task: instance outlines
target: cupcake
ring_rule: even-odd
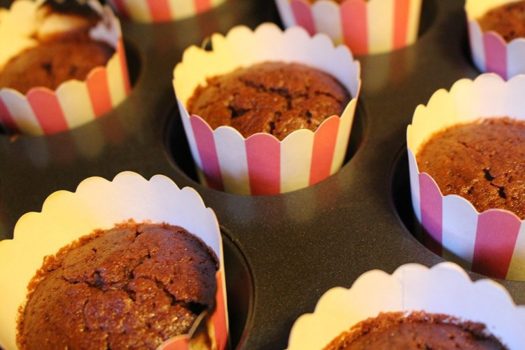
[[[111,229],[97,231],[62,249],[55,256],[46,258],[43,265],[32,280],[28,300],[19,319],[18,343],[20,349],[95,348],[124,348],[137,347],[154,350],[165,340],[188,333],[199,315],[213,310],[216,288],[215,276],[218,264],[215,254],[199,239],[182,228],[166,224],[139,224],[128,222]]]
[[[494,72],[507,79],[519,74],[525,73],[525,64],[522,53],[525,46],[525,26],[522,21],[525,11],[525,1],[507,0],[489,1],[467,0],[465,7],[468,22],[470,43],[472,59],[479,70],[483,72]]]
[[[18,344],[20,349],[55,349],[59,347],[82,347],[86,344],[125,348],[131,345],[146,349],[178,349],[200,344],[204,341],[218,349],[225,349],[227,341],[227,317],[225,300],[224,269],[220,233],[214,213],[204,205],[196,192],[188,188],[180,189],[168,178],[157,175],[149,181],[134,173],[126,172],[118,175],[112,182],[99,178],[90,178],[82,182],[74,193],[62,191],[53,194],[46,201],[42,212],[25,214],[17,223],[13,240],[0,241],[0,282],[5,293],[0,303],[0,348],[16,348],[18,322]]]
[[[23,0],[14,2],[10,9],[3,15],[0,24],[0,122],[11,131],[37,135],[54,133],[74,128],[105,114],[122,101],[129,92],[128,76],[119,23],[108,7],[101,7],[95,0],[83,5],[73,2],[34,2]]]
[[[525,314],[522,307],[515,306],[507,291],[495,282],[488,280],[473,282],[461,268],[451,263],[442,263],[430,268],[415,264],[402,265],[391,275],[379,270],[369,271],[360,276],[349,289],[338,287],[329,290],[320,298],[313,313],[301,315],[295,322],[290,333],[288,350],[331,349],[423,349],[427,348],[440,349],[520,349],[525,340],[524,326]]]
[[[327,119],[333,115],[340,115],[350,100],[349,92],[334,78],[325,72],[298,63],[273,62],[268,61],[240,68],[217,77],[208,78],[206,84],[198,87],[188,102],[188,111],[190,115],[199,115],[214,129],[223,126],[231,126],[247,138],[256,133],[268,133],[282,140],[295,130],[306,129],[314,131]]]
[[[328,345],[324,350],[336,350],[381,349],[389,350],[452,349],[489,350],[503,350],[507,349],[498,339],[487,331],[485,325],[479,322],[463,321],[448,315],[440,314],[431,314],[420,311],[414,312],[394,312],[380,313],[377,317],[373,317],[360,322],[341,334]]]
[[[474,271],[493,277],[520,280],[524,280],[522,230],[525,213],[523,202],[525,194],[525,171],[521,160],[525,152],[525,115],[521,109],[522,99],[516,92],[525,87],[525,77],[516,77],[507,82],[493,74],[484,74],[473,81],[465,79],[455,83],[449,92],[441,90],[435,93],[426,106],[418,106],[407,132],[412,202],[415,214],[425,230],[425,244],[435,252],[448,258],[457,260]]]
[[[459,195],[471,202],[479,213],[494,208],[507,210],[517,215],[521,220],[525,219],[525,206],[523,202],[525,198],[525,168],[522,161],[525,157],[525,122],[503,116],[486,118],[453,125],[433,134],[420,148],[416,155],[419,171],[432,177],[437,183],[443,195]]]
[[[156,1],[140,0],[109,0],[118,13],[127,18],[141,22],[163,22],[177,20],[186,18],[208,11],[225,2],[225,0],[160,0]]]
[[[224,37],[217,34],[212,37],[213,51],[209,52],[196,47],[188,48],[174,71],[174,87],[186,135],[202,182],[212,188],[240,194],[279,194],[313,185],[334,173],[341,167],[347,147],[360,87],[360,66],[345,46],[334,47],[327,36],[321,35],[311,38],[302,28],[294,28],[283,32],[272,24],[263,24],[253,32],[244,27],[235,27]],[[219,106],[223,90],[216,87],[228,80],[228,89],[233,89],[226,108]],[[254,104],[253,95],[265,103]],[[208,108],[208,100],[214,102],[214,106]]]
[[[328,35],[337,43],[343,43],[351,48],[354,54],[361,55],[383,53],[398,49],[412,44],[416,41],[418,32],[421,8],[421,0],[281,0],[275,0],[283,23],[287,27],[298,25],[304,27],[310,34],[323,33]]]

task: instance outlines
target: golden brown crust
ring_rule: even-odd
[[[26,50],[14,57],[5,65],[0,73],[0,88],[12,88],[24,94],[34,87],[46,87],[53,90],[65,81],[73,79],[83,81],[95,67],[104,66],[114,53],[114,49],[105,43],[94,41],[77,36],[72,38],[48,41]]]
[[[63,248],[54,256],[46,258],[43,265],[29,285],[28,301],[19,318],[17,339],[22,349],[94,348],[98,349],[115,348],[154,349],[171,337],[187,333],[197,316],[204,310],[213,310],[215,302],[217,259],[207,246],[199,239],[180,227],[167,225],[127,223],[106,231],[97,231]]]
[[[466,350],[502,350],[507,349],[494,337],[487,334],[484,324],[472,322],[464,322],[444,314],[431,314],[419,311],[408,314],[397,312],[381,313],[378,317],[366,319],[352,327],[349,331],[345,332],[331,342],[324,350],[363,350],[367,349],[382,350],[426,350],[430,349],[439,350],[451,349]]]
[[[494,208],[507,209],[525,220],[525,162],[525,122],[506,118],[487,118],[471,123],[456,125],[434,134],[421,148],[417,154],[417,160],[420,172],[428,173],[437,183],[443,195],[455,194],[463,197],[470,201],[479,212]]]
[[[244,137],[260,132],[270,133],[282,140],[290,133],[298,129],[307,129],[314,130],[327,118],[333,115],[341,115],[349,100],[349,95],[345,88],[333,77],[319,70],[298,63],[270,62],[264,62],[245,68],[240,68],[230,73],[217,77],[209,78],[206,86],[197,88],[188,103],[188,111],[192,114],[197,114],[207,121],[213,129],[223,125],[235,127]]]

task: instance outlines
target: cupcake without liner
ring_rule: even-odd
[[[508,79],[516,75],[525,73],[525,38],[516,38],[508,42],[498,33],[494,31],[483,32],[478,19],[490,10],[503,5],[516,2],[516,0],[467,0],[465,6],[467,17],[469,32],[469,37],[472,59],[478,69],[483,72],[491,72],[496,73],[506,79]]]
[[[123,101],[130,91],[128,72],[120,23],[108,6],[103,7],[95,1],[88,1],[89,6],[101,15],[101,21],[89,31],[91,39],[106,43],[115,50],[105,66],[94,67],[83,81],[69,80],[62,83],[54,91],[48,88],[36,86],[24,94],[12,88],[0,88],[0,123],[10,131],[33,135],[47,135],[69,130],[89,122],[107,113]],[[37,27],[38,9],[41,3],[27,0],[20,0],[13,3],[10,9],[0,16],[0,75],[3,65],[26,49],[40,45],[32,36],[38,31],[43,29]],[[55,17],[46,23],[46,30],[60,32],[70,24]]]
[[[109,0],[118,13],[125,17],[136,21],[148,23],[153,22],[164,22],[177,20],[187,18],[210,10],[226,1],[227,0],[157,0],[153,1],[143,0]]]
[[[219,267],[216,274],[217,286],[215,310],[206,322],[208,333],[220,350],[226,347],[228,332],[225,279],[224,272],[222,241],[217,220],[213,211],[206,207],[197,192],[190,188],[179,189],[175,183],[165,176],[157,175],[148,180],[133,172],[124,172],[119,174],[111,181],[98,177],[91,177],[81,182],[74,193],[65,191],[58,191],[52,194],[46,199],[41,213],[28,213],[21,217],[16,225],[13,240],[0,241],[0,287],[2,291],[0,302],[0,347],[7,349],[16,349],[16,334],[19,309],[25,303],[28,290],[28,284],[42,265],[44,257],[56,254],[59,249],[98,229],[110,229],[115,225],[131,220],[138,222],[165,223],[182,227],[203,241],[215,254],[219,260]],[[186,349],[192,340],[185,335],[168,340],[159,349]]]
[[[349,289],[338,287],[329,290],[319,299],[313,313],[303,315],[295,321],[289,337],[288,350],[317,350],[322,349],[338,336],[360,322],[384,312],[406,312],[419,311],[449,315],[460,320],[485,323],[486,329],[512,350],[520,349],[525,342],[525,308],[515,305],[509,293],[500,285],[488,279],[473,282],[459,266],[451,263],[442,263],[430,268],[417,264],[407,264],[400,267],[391,275],[379,270],[368,271],[359,277]]]
[[[304,27],[310,34],[323,33],[328,35],[337,43],[342,43],[350,47],[353,53],[357,55],[377,54],[392,51],[413,44],[417,39],[419,27],[421,7],[422,0],[345,0],[338,2],[334,0],[275,0],[283,23],[287,28],[297,25]]]
[[[201,182],[212,188],[238,194],[277,194],[292,191],[315,184],[338,171],[342,165],[347,148],[361,84],[359,63],[355,61],[349,49],[343,45],[335,47],[326,35],[316,35],[312,39],[304,29],[297,27],[283,31],[273,24],[261,24],[254,32],[243,26],[232,28],[225,37],[215,33],[211,39],[213,50],[209,51],[193,46],[184,51],[183,60],[175,67],[173,83],[184,128]],[[206,84],[206,79],[224,74],[239,68],[268,61],[278,61],[303,64],[332,75],[346,88],[352,98],[346,106],[341,116],[335,115],[329,117],[314,131],[307,129],[296,130],[280,141],[273,135],[260,132],[245,138],[233,127],[221,126],[213,130],[205,120],[197,115],[189,115],[186,106],[197,87]]]
[[[454,125],[470,122],[486,117],[508,117],[521,121],[525,120],[525,101],[521,95],[525,88],[525,76],[518,76],[506,82],[496,74],[488,73],[480,76],[475,80],[462,79],[456,82],[449,91],[439,90],[433,94],[426,106],[418,106],[413,116],[412,123],[407,129],[407,139],[412,203],[415,215],[426,231],[429,248],[449,259],[458,259],[467,268],[490,277],[515,280],[525,280],[525,223],[516,214],[504,209],[490,209],[480,213],[470,201],[457,195],[443,195],[436,182],[429,174],[420,172],[416,160],[416,154],[424,143],[435,133]]]

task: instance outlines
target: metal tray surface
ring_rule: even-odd
[[[253,28],[265,21],[280,23],[274,2],[269,0],[231,0],[212,11],[183,21],[160,24],[142,24],[123,21],[123,28],[134,85],[130,98],[106,116],[73,131],[48,137],[10,136],[0,133],[0,239],[11,238],[15,223],[21,215],[29,211],[40,211],[44,199],[59,188],[74,191],[77,184],[88,176],[100,176],[110,179],[123,170],[134,170],[147,178],[159,173],[169,176],[180,186],[192,186],[201,194],[206,204],[215,210],[224,233],[231,333],[234,347],[246,349],[286,349],[289,331],[295,319],[304,312],[312,312],[319,297],[328,289],[335,286],[350,286],[359,275],[370,269],[380,269],[391,272],[404,263],[415,262],[430,266],[443,260],[423,247],[411,233],[420,229],[411,212],[405,139],[406,128],[417,105],[426,102],[435,90],[450,87],[457,79],[479,75],[469,58],[463,0],[424,0],[420,38],[414,46],[391,53],[357,58],[362,62],[363,93],[360,100],[347,163],[337,174],[314,186],[287,194],[272,196],[243,196],[228,194],[206,188],[197,183],[191,174],[191,159],[184,139],[171,84],[173,67],[181,58],[183,50],[193,44],[199,45],[213,32],[226,33],[233,25],[243,24]],[[506,286],[517,303],[525,303],[525,282],[499,281]],[[6,6],[7,0],[0,0],[0,5]]]

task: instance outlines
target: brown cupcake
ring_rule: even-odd
[[[44,264],[30,283],[28,301],[19,318],[18,331],[18,341],[21,349],[98,348],[127,348],[156,349],[163,341],[178,335],[186,334],[200,313],[214,308],[215,303],[217,259],[213,252],[199,239],[180,227],[163,224],[138,224],[130,223],[105,231],[97,231],[60,250],[56,256],[47,257]]]
[[[508,42],[516,38],[525,37],[525,1],[522,1],[507,3],[492,9],[478,19],[480,25],[483,31],[487,32],[490,31],[494,31],[498,33]]]
[[[261,132],[269,133],[281,140],[294,131],[300,129],[314,130],[326,119],[334,115],[341,115],[350,98],[348,91],[332,76],[319,70],[297,63],[271,62],[263,62],[248,67],[240,68],[228,74],[209,78],[206,86],[199,86],[188,102],[188,112],[202,116],[213,129],[222,126],[232,126],[245,137]]]
[[[414,312],[408,315],[401,312],[380,313],[376,318],[370,318],[357,324],[334,340],[324,350],[363,350],[367,349],[382,350],[406,350],[439,349],[484,350],[503,350],[507,348],[496,338],[488,333],[484,324],[472,322],[462,322],[450,316],[439,314],[431,314],[423,312]]]
[[[40,8],[37,13],[37,30],[34,36],[36,45],[22,51],[5,63],[0,69],[0,88],[13,88],[24,94],[34,87],[44,87],[54,90],[63,82],[73,79],[83,81],[92,69],[99,66],[104,66],[113,55],[115,51],[111,46],[104,42],[91,39],[88,32],[101,20],[100,15],[86,5],[73,5],[74,1],[69,1],[61,4],[50,2]]]
[[[504,209],[513,212],[523,220],[525,216],[525,165],[523,161],[525,157],[525,122],[507,118],[488,118],[465,124],[458,124],[436,133],[421,147],[416,156],[420,172],[428,173],[437,183],[443,195],[455,194],[463,197],[470,201],[479,212],[494,208]]]

